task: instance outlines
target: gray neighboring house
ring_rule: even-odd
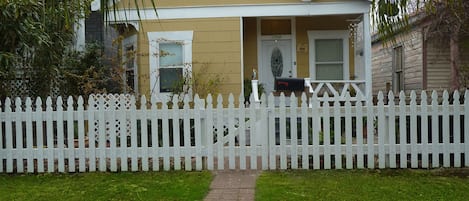
[[[396,94],[402,90],[408,95],[413,89],[419,94],[421,90],[429,91],[436,90],[440,92],[444,90],[451,90],[451,78],[450,57],[449,38],[438,38],[430,36],[427,30],[428,26],[427,19],[413,20],[410,32],[395,35],[396,43],[383,46],[383,42],[374,37],[372,41],[372,75],[373,79],[372,84],[373,93],[376,97],[379,91],[387,92],[391,90]],[[469,37],[460,38],[460,49],[461,67],[469,65]]]

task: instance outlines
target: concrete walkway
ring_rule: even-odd
[[[225,171],[218,171],[214,172],[215,177],[211,184],[209,193],[204,200],[207,201],[217,201],[221,200],[226,201],[253,201],[255,197],[255,190],[256,180],[260,173],[260,171],[252,170],[229,170]]]

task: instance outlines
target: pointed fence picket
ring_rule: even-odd
[[[429,96],[423,91],[419,96],[413,91],[408,98],[403,92],[396,96],[390,92],[386,97],[380,92],[375,106],[369,97],[363,97],[359,94],[353,98],[348,94],[339,98],[325,94],[320,99],[314,94],[308,97],[305,93],[300,97],[282,94],[278,97],[262,96],[260,104],[255,104],[245,107],[243,94],[238,97],[236,106],[234,95],[229,95],[226,101],[219,94],[214,102],[211,94],[204,98],[174,97],[171,103],[159,103],[154,96],[148,103],[145,96],[140,97],[138,104],[134,96],[116,95],[91,96],[85,106],[82,96],[75,102],[71,96],[65,101],[60,97],[54,100],[47,98],[44,105],[42,99],[38,98],[33,102],[30,97],[23,100],[6,98],[0,105],[0,172],[12,173],[39,172],[147,171],[174,170],[275,169],[343,169],[465,167],[469,166],[469,91],[461,95],[458,91],[451,94],[444,92],[440,98],[435,91]]]

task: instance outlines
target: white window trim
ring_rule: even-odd
[[[169,100],[171,93],[169,92],[160,92],[159,79],[159,70],[160,66],[159,61],[159,44],[162,42],[174,41],[177,42],[182,42],[183,46],[183,63],[186,69],[183,70],[183,76],[192,76],[185,73],[192,72],[192,51],[193,31],[169,31],[167,32],[148,32],[149,46],[149,54],[150,52],[149,60],[150,68],[149,66],[150,86],[150,91],[151,95],[156,97],[158,102],[165,102]]]
[[[405,91],[405,52],[404,45],[400,44],[395,46],[392,49],[392,89],[391,89],[395,94],[399,94],[401,90],[402,91]],[[399,47],[401,50],[401,60],[397,62],[397,57],[396,52]],[[400,62],[401,64],[401,68],[399,71],[397,68],[397,63]],[[400,82],[401,83],[397,83],[397,79],[396,81],[398,75],[401,76],[399,80]]]
[[[137,35],[135,34],[133,35],[123,39],[122,44],[122,51],[121,49],[122,55],[122,60],[124,64],[124,69],[125,71],[127,70],[126,65],[125,65],[128,58],[127,57],[126,51],[129,46],[133,46],[134,51],[137,52],[138,48],[137,47]],[[134,57],[134,88],[133,90],[135,94],[138,94],[138,71],[137,54],[135,54]],[[126,71],[125,73],[124,71],[125,77],[126,75]],[[125,82],[126,84],[126,79]]]
[[[329,30],[327,31],[308,31],[309,45],[309,61],[310,77],[312,80],[316,80],[316,69],[315,46],[315,39],[343,39],[343,60],[344,58],[343,65],[344,69],[343,70],[343,80],[349,80],[349,30]]]

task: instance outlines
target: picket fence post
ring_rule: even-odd
[[[207,166],[208,170],[213,170],[214,168],[214,162],[213,151],[214,141],[213,137],[214,132],[213,125],[213,110],[212,95],[208,94],[206,101],[207,101],[206,110],[206,118],[205,122],[206,124],[205,129],[206,127],[205,133],[201,133],[206,136],[206,140],[207,140],[206,144],[207,150]]]
[[[454,167],[461,167],[461,152],[460,145],[461,141],[460,136],[461,135],[459,121],[460,123],[460,98],[459,91],[455,90],[453,96],[453,112],[452,110],[453,118],[453,142],[452,146],[454,151]]]
[[[465,166],[468,167],[469,167],[469,126],[469,89],[466,89],[466,91],[464,94],[464,146],[464,162],[466,163]]]
[[[30,97],[27,97],[26,100],[25,116],[26,120],[26,148],[27,168],[27,172],[29,173],[33,173],[34,171],[34,160],[33,139],[33,123],[32,118],[33,114],[32,109],[32,102]],[[0,144],[2,147],[3,145],[0,142]],[[0,138],[1,136],[1,131],[0,133]],[[1,125],[0,128],[1,130]]]
[[[24,171],[23,162],[23,157],[22,153],[23,147],[23,137],[22,118],[23,114],[22,107],[22,102],[21,100],[18,96],[15,100],[15,122],[16,146],[16,150],[15,159],[16,157],[17,172],[22,172]]]
[[[334,136],[335,156],[335,169],[342,169],[342,136],[341,121],[340,102],[339,98],[340,98],[337,93],[334,93],[334,98],[333,96],[334,104]],[[319,169],[319,163],[316,169]],[[312,122],[316,122],[318,121],[314,121]],[[316,126],[319,127],[319,125]],[[316,134],[316,133],[317,132],[313,133]]]
[[[329,97],[328,93],[324,93],[324,100],[322,104],[323,112],[319,114],[322,118],[324,123],[324,127],[322,131],[323,137],[322,135],[323,139],[324,150],[323,159],[324,169],[331,169],[332,167],[332,163],[331,156],[332,158],[331,150],[332,146],[331,145],[331,115],[331,110],[329,101]],[[313,105],[313,106],[316,105],[315,100]],[[314,100],[317,98],[315,97],[312,99]],[[319,162],[319,159],[315,161]],[[313,140],[313,142],[315,141],[317,140]]]
[[[70,95],[67,99],[66,119],[67,131],[67,143],[68,157],[67,155],[68,163],[68,172],[75,172],[76,168],[75,161],[75,147],[74,143],[75,135],[74,131],[75,131],[74,117],[73,112],[74,114],[73,99]]]
[[[432,132],[432,168],[436,168],[439,167],[439,156],[440,152],[438,147],[439,141],[439,120],[438,113],[439,115],[438,108],[438,99],[437,92],[433,90],[431,97],[432,99],[431,104],[432,114],[431,112],[432,126],[431,128]]]
[[[319,145],[320,147],[319,139],[320,131],[321,133],[320,126],[321,114],[319,111],[320,103],[318,100],[317,94],[313,94],[311,105],[311,113],[310,113],[312,117],[312,133],[311,137],[313,150],[312,156],[313,158],[312,163],[313,161],[313,169],[320,169],[320,160]],[[325,104],[329,104],[328,102]]]
[[[63,172],[65,171],[64,156],[64,130],[63,125],[64,120],[63,115],[63,101],[61,96],[57,96],[59,97],[56,100],[56,108],[57,118],[56,122],[57,130],[57,148],[58,154],[57,152],[58,164],[58,172]]]
[[[228,143],[229,148],[228,153],[229,157],[229,169],[233,170],[234,168],[235,170],[235,149],[234,151],[235,143],[235,135],[234,137],[235,130],[234,117],[235,119],[234,110],[234,98],[233,94],[230,93],[228,99],[228,134],[229,138]]]
[[[108,120],[109,126],[109,147],[110,167],[110,171],[112,172],[116,172],[117,170],[117,163],[116,142],[117,132],[116,128],[117,124],[116,111],[116,101],[119,101],[119,97],[112,96],[111,99],[108,112],[107,113],[106,119]]]
[[[309,146],[308,139],[308,116],[307,112],[308,108],[308,101],[306,95],[307,94],[303,92],[301,96],[301,130],[301,148],[302,146],[301,159],[302,163],[301,165],[302,169],[309,169],[309,163],[308,144]]]
[[[248,116],[249,116],[250,136],[249,150],[250,164],[250,169],[254,170],[257,169],[257,148],[256,148],[258,143],[257,139],[259,139],[258,134],[259,136],[259,132],[256,124],[257,116],[256,112],[259,107],[260,103],[256,101],[255,104],[250,104],[249,107],[249,111]]]
[[[371,95],[366,96],[366,101],[367,115],[366,113],[367,119],[367,168],[369,169],[373,169],[375,168],[375,164],[374,137],[375,136],[374,129],[374,113],[372,99]]]
[[[203,110],[204,112],[204,104],[197,94],[196,94],[194,98],[194,130],[196,153],[196,158],[195,156],[196,163],[196,167],[195,167],[198,171],[203,169],[203,159],[202,161],[203,155],[203,149],[204,151],[202,136],[206,134],[202,133],[202,127],[203,127],[201,119],[201,114]]]
[[[277,155],[276,144],[276,136],[275,127],[277,116],[275,110],[275,99],[272,93],[271,92],[268,96],[267,101],[269,114],[268,125],[268,132],[269,138],[268,136],[269,152],[269,169],[274,171],[277,167],[276,159]],[[243,146],[241,146],[241,149],[243,149]],[[244,114],[244,109],[243,112]]]
[[[443,104],[442,102],[443,110],[442,112],[443,120],[443,167],[450,167],[450,154],[449,147],[450,143],[449,126],[449,95],[446,89],[443,93]]]
[[[425,91],[422,91],[421,98],[421,134],[422,154],[421,152],[422,158],[422,168],[428,168],[429,166],[429,154],[428,145],[429,141],[428,136],[428,119],[429,115],[428,112],[427,99],[428,99],[427,95]]]
[[[363,169],[364,167],[364,152],[363,150],[364,146],[363,136],[364,138],[363,119],[363,107],[362,105],[363,97],[361,93],[358,93],[356,97],[357,98],[356,105],[356,131],[357,143],[356,141],[357,149],[357,161],[356,161],[358,170],[359,169]]]
[[[78,96],[77,106],[77,110],[78,130],[78,147],[79,172],[85,172],[86,170],[86,155],[85,151],[86,147],[85,138],[85,122],[84,118],[85,118],[84,104],[84,100],[82,96]],[[88,129],[89,129],[90,121],[88,121]],[[90,133],[90,130],[87,132]]]
[[[465,110],[464,115],[464,129],[465,127],[464,136],[464,143],[465,167],[469,167],[469,126],[466,125],[469,125],[469,90],[466,89],[464,97],[464,106]]]

